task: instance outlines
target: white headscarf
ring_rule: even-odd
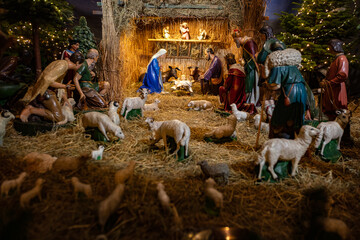
[[[167,53],[168,52],[164,49],[160,49],[157,53],[153,55],[149,62],[149,63],[147,67],[148,69],[148,66],[149,66],[153,59],[157,58]]]

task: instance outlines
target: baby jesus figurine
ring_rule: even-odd
[[[186,22],[182,23],[180,26],[180,30],[181,38],[184,39],[189,40],[190,38],[189,32],[189,28]]]
[[[168,26],[164,28],[163,29],[163,36],[165,39],[169,39],[170,37],[169,30],[169,26]]]

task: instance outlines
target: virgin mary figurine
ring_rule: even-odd
[[[163,89],[162,78],[161,74],[160,67],[158,60],[159,57],[163,57],[168,52],[164,49],[160,49],[155,55],[153,55],[147,67],[147,71],[145,75],[143,81],[143,85],[139,88],[146,88],[151,91],[149,92],[152,93],[161,93],[162,89]]]

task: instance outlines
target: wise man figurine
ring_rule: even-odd
[[[258,103],[260,94],[258,83],[259,79],[259,71],[258,66],[256,60],[256,53],[258,50],[257,44],[255,42],[251,37],[245,36],[241,36],[241,30],[235,29],[232,35],[233,39],[236,44],[237,48],[243,47],[243,58],[245,61],[244,67],[246,76],[245,81],[247,100],[246,102],[252,106],[249,107],[255,111],[255,107]],[[254,111],[248,111],[252,113]]]

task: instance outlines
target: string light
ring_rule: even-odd
[[[309,37],[308,38],[304,38],[304,40],[313,40],[318,39],[324,37],[328,35],[334,31],[338,29],[343,27],[343,26],[351,21],[351,19],[348,19],[339,26],[332,29],[321,35]],[[352,15],[355,16],[357,8],[357,4],[356,0],[352,0],[354,5],[354,9],[353,10]],[[304,5],[304,1],[302,7],[296,16],[299,16],[299,12],[300,13],[305,10]],[[295,38],[301,38],[300,36],[294,35]],[[326,15],[329,17],[331,17],[331,14]],[[321,19],[320,23],[324,22],[323,21],[323,19]],[[301,23],[301,26],[304,26],[304,23]],[[326,9],[325,12],[327,12],[330,10]],[[332,3],[330,3],[329,6],[332,6]],[[313,2],[313,6],[314,4],[316,2]],[[313,33],[312,34],[313,36]]]

